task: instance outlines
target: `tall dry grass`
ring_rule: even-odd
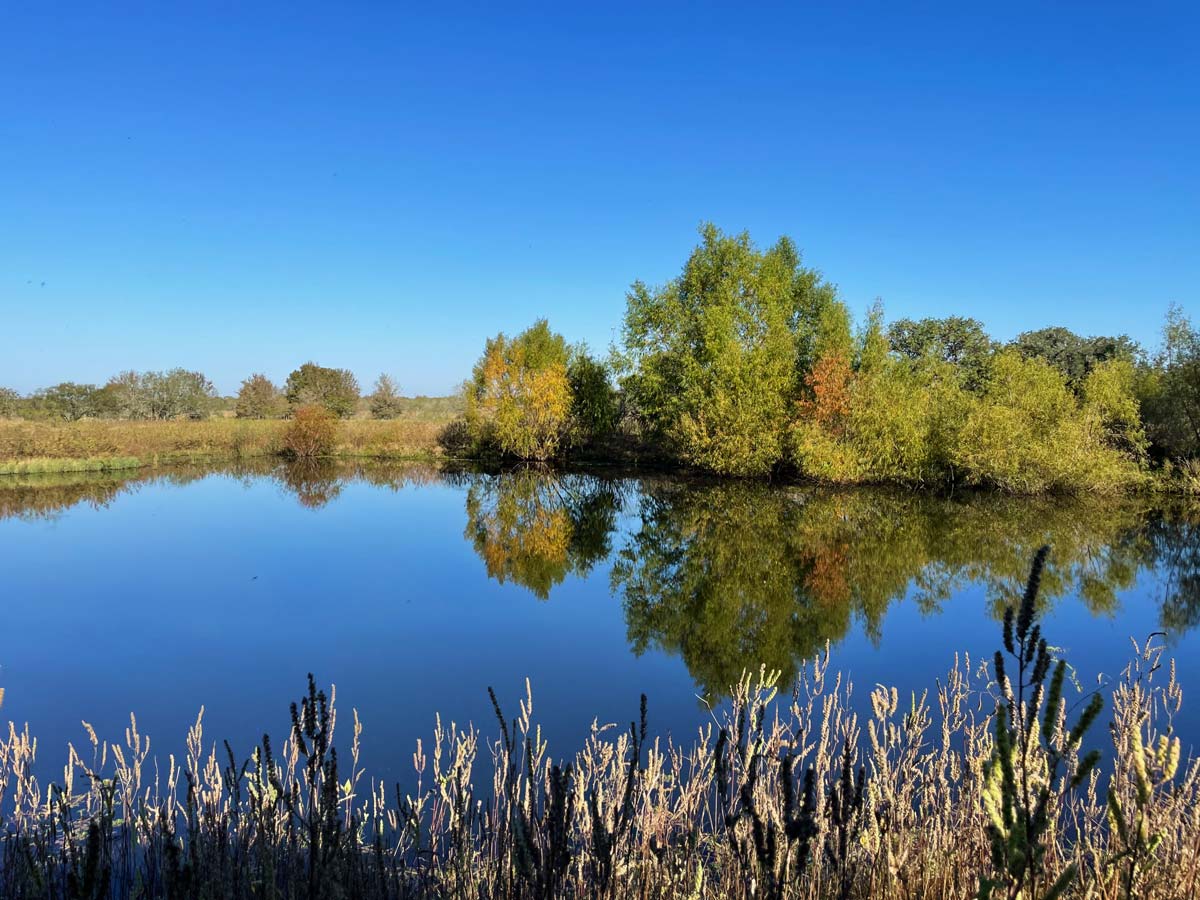
[[[0,897],[125,897],[817,898],[1192,898],[1200,885],[1200,763],[1183,759],[1171,725],[1183,698],[1160,646],[1135,646],[1133,659],[1113,693],[1107,762],[1089,769],[1061,695],[1034,690],[1022,663],[998,679],[995,666],[960,657],[931,691],[909,698],[877,685],[860,712],[850,684],[832,671],[828,649],[782,691],[773,672],[742,677],[730,702],[690,741],[651,737],[645,700],[629,729],[596,723],[585,746],[568,759],[557,758],[538,729],[531,691],[510,720],[497,705],[493,737],[438,720],[430,743],[416,744],[407,788],[390,787],[362,772],[361,725],[355,712],[348,736],[339,731],[337,699],[314,685],[291,708],[292,730],[284,742],[263,741],[244,761],[205,738],[202,711],[188,735],[185,759],[156,760],[134,717],[122,738],[107,742],[85,725],[86,743],[70,747],[60,782],[44,785],[33,773],[38,747],[28,729],[12,725],[0,745]],[[1006,623],[1005,646],[1038,668],[1043,649],[1030,605]]]
[[[59,423],[0,420],[0,462],[14,468],[39,459],[39,471],[68,471],[73,464],[68,460],[132,458],[145,465],[185,462],[217,461],[279,455],[284,451],[283,437],[289,422],[282,420],[211,419],[199,421],[139,422],[101,420]],[[333,455],[384,458],[428,457],[442,454],[437,438],[445,423],[433,419],[398,419],[388,420],[349,420],[338,423],[338,439]]]

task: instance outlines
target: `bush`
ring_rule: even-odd
[[[337,444],[338,427],[335,415],[323,406],[315,404],[310,404],[296,409],[282,436],[282,445],[285,454],[298,459],[307,459],[331,455]]]

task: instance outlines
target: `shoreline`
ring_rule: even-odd
[[[217,419],[160,421],[87,420],[71,423],[52,423],[21,420],[0,420],[0,480],[10,476],[121,471],[174,465],[227,463],[245,459],[288,460],[279,442],[288,420]],[[340,419],[337,450],[321,459],[437,463],[477,466],[498,471],[532,465],[561,470],[609,471],[623,475],[664,474],[721,481],[740,481],[746,478],[703,471],[677,463],[653,451],[637,452],[625,446],[609,453],[583,451],[567,458],[539,463],[523,462],[492,455],[449,454],[439,442],[443,431],[453,418]],[[1007,491],[994,488],[887,481],[836,482],[787,473],[764,479],[770,483],[843,489],[881,487],[938,495],[977,493],[1011,496],[1072,496],[1095,491]],[[1102,492],[1113,497],[1157,495],[1180,497],[1200,496],[1200,482],[1167,468],[1146,469],[1141,483]]]

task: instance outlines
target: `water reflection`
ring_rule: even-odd
[[[699,483],[669,478],[621,479],[529,469],[501,474],[442,470],[429,465],[247,462],[219,468],[149,470],[119,475],[11,477],[0,479],[0,517],[52,518],[79,504],[100,508],[152,481],[183,485],[217,473],[250,482],[268,478],[306,509],[318,510],[339,500],[350,483],[365,483],[391,490],[426,484],[449,485],[465,494],[465,536],[492,580],[520,585],[542,601],[569,577],[603,576],[606,562],[611,593],[622,605],[629,644],[638,655],[654,648],[682,658],[699,688],[717,696],[750,664],[764,663],[789,675],[828,640],[836,644],[857,628],[878,643],[888,609],[903,599],[930,616],[970,585],[982,587],[994,617],[1021,593],[1032,552],[1043,542],[1053,546],[1040,597],[1045,605],[1076,595],[1094,615],[1114,614],[1143,571],[1158,570],[1157,627],[1176,636],[1200,624],[1200,515],[1195,507],[1162,505],[1144,497],[1122,500],[1033,500],[974,495],[958,499],[869,490],[833,492],[742,483]]]
[[[735,681],[749,659],[792,674],[803,659],[846,636],[854,620],[874,642],[881,638],[881,620],[891,604],[908,597],[929,614],[969,583],[983,584],[996,615],[1021,592],[1034,550],[1049,541],[1055,550],[1043,580],[1042,603],[1076,592],[1095,613],[1113,610],[1118,591],[1129,587],[1146,556],[1137,534],[1146,510],[1129,503],[1099,505],[976,497],[966,501],[872,491],[836,492],[781,490],[761,485],[732,484],[698,487],[668,483],[647,487],[641,501],[640,526],[618,556],[612,572],[613,591],[623,598],[631,643],[639,651],[652,646],[682,655],[698,685],[714,695]]]
[[[502,583],[510,581],[524,586],[544,601],[549,598],[551,589],[565,580],[568,574],[585,575],[611,554],[611,539],[622,500],[620,483],[585,475],[523,469],[512,473],[480,475],[471,478],[466,501],[467,524],[464,534],[484,562],[489,576]]]

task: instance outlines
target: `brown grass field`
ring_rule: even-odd
[[[71,471],[88,471],[183,462],[203,462],[279,455],[286,420],[247,420],[232,418],[214,418],[198,421],[145,421],[85,420],[72,423],[0,420],[0,475]],[[449,398],[417,398],[401,417],[388,420],[353,418],[339,422],[336,456],[393,459],[432,458],[442,454],[437,437],[458,411]]]

